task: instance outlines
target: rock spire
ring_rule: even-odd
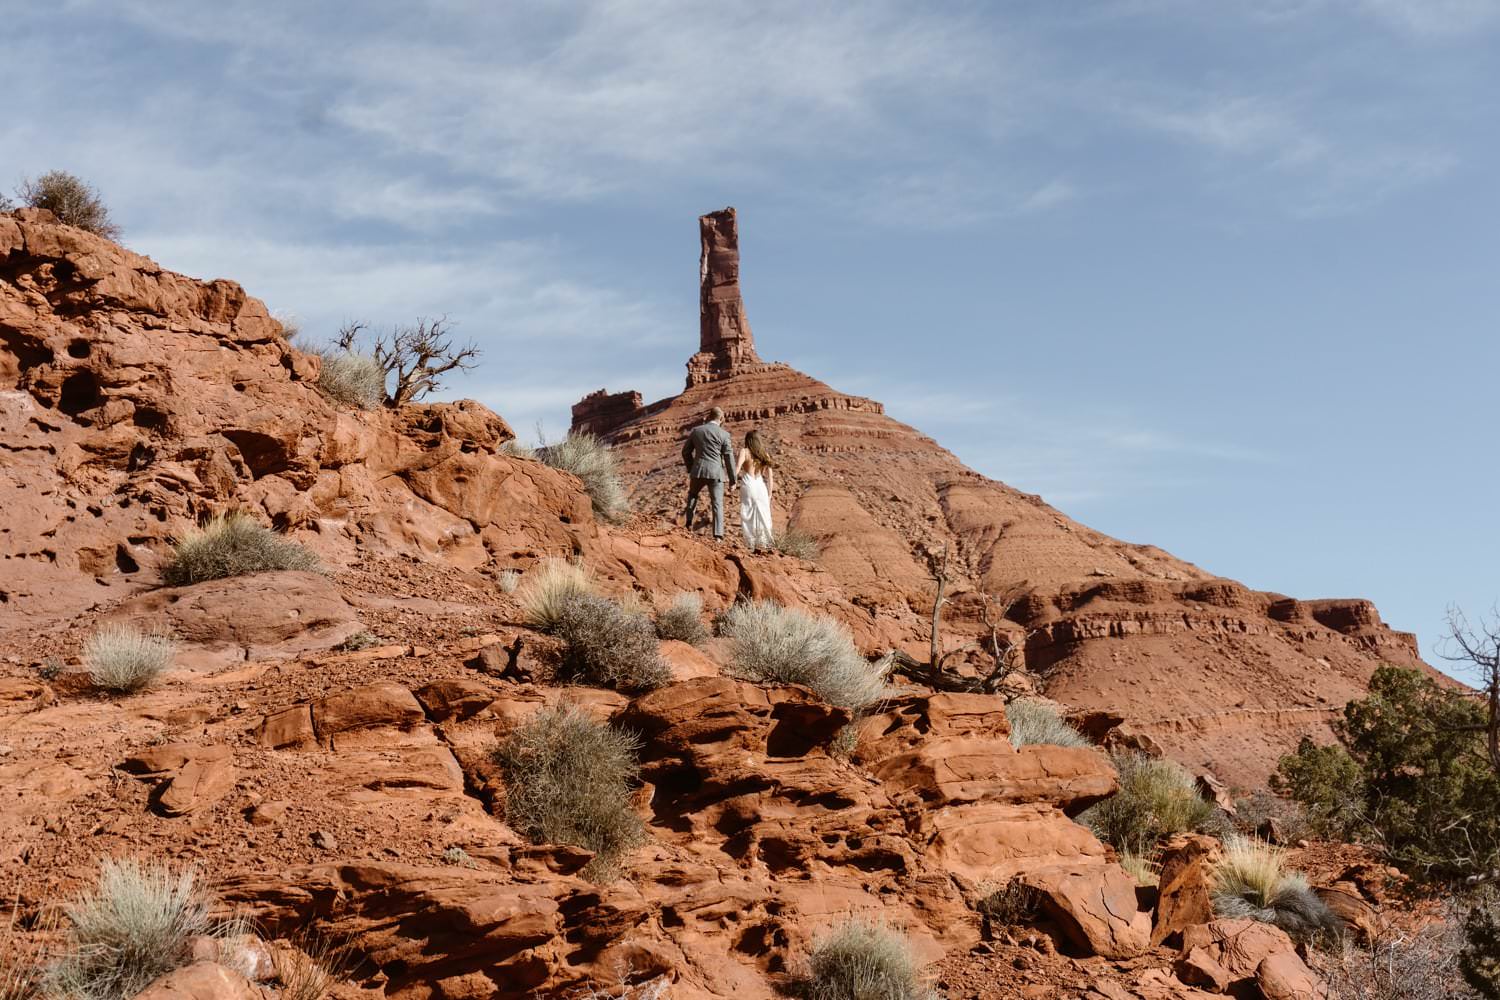
[[[733,207],[700,216],[700,350],[688,362],[687,388],[710,381],[744,365],[759,363],[740,291],[737,215]]]

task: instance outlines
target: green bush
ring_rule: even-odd
[[[1055,707],[1046,702],[1034,699],[1016,699],[1006,705],[1005,710],[1011,727],[1010,740],[1016,749],[1026,745],[1052,745],[1077,748],[1091,747],[1092,743],[1075,728],[1062,719]]]
[[[638,776],[638,738],[631,733],[594,720],[574,705],[543,709],[498,746],[495,755],[505,781],[505,819],[518,832],[535,842],[571,844],[594,851],[595,857],[584,870],[589,877],[604,881],[612,877],[623,854],[646,840],[644,823],[631,807],[631,792]]]
[[[1229,918],[1249,918],[1279,927],[1295,940],[1304,943],[1320,938],[1331,939],[1343,930],[1342,923],[1313,891],[1303,874],[1286,870],[1284,851],[1258,839],[1235,836],[1225,842],[1222,856],[1215,864],[1211,880],[1211,893],[1216,914]]]
[[[1481,891],[1469,907],[1462,922],[1463,944],[1458,961],[1460,971],[1466,983],[1477,993],[1488,1000],[1500,1000],[1500,892],[1491,886]]]
[[[561,672],[564,679],[581,681],[630,693],[652,690],[669,682],[672,676],[659,654],[659,644],[654,625],[643,614],[631,614],[612,600],[586,593],[579,593],[564,601],[552,632],[565,643]]]
[[[655,621],[656,631],[660,638],[680,641],[696,645],[709,639],[709,633],[702,621],[703,600],[696,594],[683,593],[676,596],[670,606],[657,614]]]
[[[109,212],[98,192],[81,179],[64,171],[50,171],[35,179],[25,179],[17,191],[17,195],[25,205],[50,211],[62,223],[83,229],[110,240],[118,240],[121,234],[120,227],[111,220]]]
[[[1162,837],[1188,831],[1214,829],[1221,824],[1216,808],[1199,795],[1193,777],[1176,762],[1131,751],[1110,755],[1119,776],[1120,789],[1115,795],[1088,808],[1077,818],[1119,851],[1144,856],[1154,856],[1157,843]]]
[[[87,640],[83,650],[83,660],[95,685],[105,690],[119,692],[134,692],[149,686],[162,674],[171,662],[176,652],[176,644],[166,636],[145,634],[127,625],[110,623],[102,626]]]
[[[808,1000],[926,1000],[934,995],[921,984],[916,961],[904,936],[876,923],[851,919],[816,943],[809,959],[809,972],[803,984],[802,995]]]
[[[175,546],[173,557],[163,571],[163,579],[168,585],[179,586],[228,577],[280,570],[316,570],[318,559],[302,546],[287,540],[243,513],[230,513],[215,517],[204,526],[187,532]]]
[[[1307,740],[1280,761],[1273,785],[1293,798],[1336,834],[1370,837],[1380,843],[1394,863],[1415,876],[1441,880],[1485,874],[1500,866],[1500,779],[1488,761],[1483,740],[1484,707],[1459,691],[1445,688],[1415,670],[1382,665],[1371,677],[1367,697],[1349,702],[1336,729],[1343,747],[1317,747]]]
[[[362,409],[372,409],[381,405],[386,399],[386,373],[378,361],[371,357],[349,351],[330,351],[319,352],[322,359],[317,386],[325,395],[337,402]]]
[[[570,433],[564,440],[554,445],[545,445],[536,451],[536,456],[549,466],[570,473],[581,480],[585,490],[589,494],[594,512],[606,521],[621,522],[629,515],[629,505],[626,491],[619,472],[618,460],[607,444],[591,434]]]
[[[96,887],[64,908],[71,923],[65,952],[49,971],[48,982],[53,993],[77,1000],[122,1000],[133,997],[151,981],[187,962],[190,938],[214,932],[210,897],[200,886],[194,871],[124,859],[103,861]]]
[[[847,630],[834,621],[766,601],[737,603],[721,617],[721,631],[731,639],[730,659],[735,673],[761,683],[806,685],[827,703],[859,713],[886,697],[887,688],[882,674],[859,654]]]

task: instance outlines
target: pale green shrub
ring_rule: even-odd
[[[824,701],[857,713],[884,699],[888,690],[881,672],[860,656],[847,629],[832,620],[766,601],[736,603],[721,619],[721,631],[731,639],[730,657],[734,672],[761,683],[800,684],[813,690]]]
[[[83,660],[95,685],[106,690],[118,692],[134,692],[149,686],[166,670],[175,655],[176,645],[171,639],[161,635],[146,634],[128,625],[109,623],[100,627],[86,642],[83,652]]]
[[[851,920],[834,930],[815,944],[809,959],[809,969],[801,994],[808,1000],[928,1000],[934,994],[922,985],[917,964],[909,945],[902,935],[877,923],[861,920]]]
[[[1011,727],[1010,740],[1016,749],[1026,745],[1052,745],[1077,748],[1092,747],[1091,742],[1075,728],[1062,719],[1055,707],[1043,701],[1032,699],[1016,699],[1006,705],[1005,710]]]
[[[517,592],[526,620],[534,627],[542,631],[552,631],[558,626],[565,605],[575,596],[593,592],[593,581],[587,570],[577,563],[560,559],[547,559],[527,572]]]
[[[657,634],[660,638],[680,641],[696,645],[709,639],[709,633],[702,621],[703,598],[696,594],[683,593],[677,595],[670,606],[656,615],[655,625]]]
[[[216,579],[279,570],[314,570],[318,568],[317,557],[300,545],[285,539],[245,514],[234,512],[215,517],[203,526],[189,531],[175,545],[172,559],[163,570],[163,579],[168,585],[181,586]]]
[[[598,516],[612,522],[622,521],[629,513],[628,497],[619,471],[618,460],[609,446],[592,434],[570,433],[564,440],[554,445],[545,445],[536,451],[536,456],[549,466],[569,473],[579,478],[590,497],[593,509]]]
[[[1119,775],[1120,790],[1113,796],[1088,808],[1077,818],[1119,851],[1146,856],[1153,855],[1159,838],[1176,833],[1214,828],[1221,823],[1216,807],[1200,796],[1193,778],[1182,766],[1164,758],[1153,758],[1134,751],[1110,755]]]
[[[362,409],[372,409],[381,405],[386,397],[386,373],[381,364],[372,357],[348,351],[326,350],[319,353],[322,360],[317,386],[325,395],[337,402]]]

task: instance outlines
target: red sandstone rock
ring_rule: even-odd
[[[1329,991],[1295,951],[1284,951],[1265,957],[1256,971],[1256,984],[1265,1000],[1326,1000]]]
[[[1216,920],[1184,929],[1181,951],[1177,966],[1179,976],[1186,983],[1211,986],[1216,992],[1228,992],[1240,989],[1255,981],[1263,962],[1272,957],[1286,953],[1296,957],[1294,944],[1286,934],[1277,927],[1245,918]],[[1283,964],[1277,967],[1284,972],[1287,967]]]
[[[261,994],[243,975],[213,961],[196,961],[191,964],[168,973],[156,980],[136,996],[135,1000],[261,1000]]]
[[[381,683],[330,696],[312,705],[312,718],[319,740],[347,731],[372,727],[387,726],[406,729],[413,727],[425,718],[421,705],[408,689],[393,683]]]
[[[1214,916],[1211,894],[1211,868],[1220,851],[1220,845],[1213,837],[1197,834],[1185,834],[1172,838],[1161,849],[1157,901],[1150,944],[1157,946],[1182,933],[1186,927],[1211,921]]]
[[[1138,911],[1134,879],[1114,864],[1088,864],[1030,870],[1021,876],[1023,882],[1039,893],[1044,913],[1058,924],[1074,945],[1106,958],[1121,959],[1134,957],[1150,947],[1150,914]]]
[[[451,679],[432,682],[418,689],[415,694],[429,718],[436,722],[451,719],[461,720],[471,717],[486,708],[495,701],[495,694],[483,684],[469,679]]]

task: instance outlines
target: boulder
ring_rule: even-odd
[[[1138,909],[1135,880],[1116,864],[1097,863],[1054,867],[1022,873],[1022,883],[1037,892],[1043,914],[1054,921],[1073,945],[1089,954],[1111,959],[1126,959],[1141,954],[1150,947],[1151,915]]]
[[[1320,986],[1319,978],[1295,951],[1283,951],[1267,956],[1258,966],[1256,974],[1256,984],[1265,1000],[1327,1000],[1328,990]]]
[[[416,690],[415,695],[431,721],[439,722],[451,719],[461,721],[479,713],[490,706],[496,699],[495,695],[485,684],[464,677],[434,681]]]
[[[1151,938],[1152,947],[1158,946],[1181,933],[1186,927],[1211,921],[1214,917],[1210,888],[1212,866],[1220,851],[1220,844],[1213,838],[1199,833],[1174,836],[1162,847],[1158,885],[1158,897]]]
[[[168,973],[154,981],[136,996],[135,1000],[260,1000],[260,993],[242,974],[212,961],[200,960]]]
[[[1378,931],[1379,916],[1375,907],[1364,899],[1357,885],[1351,882],[1341,881],[1327,887],[1315,887],[1315,893],[1344,924],[1351,929],[1361,942],[1368,943]]]
[[[1117,773],[1102,754],[1089,749],[1052,746],[1026,746],[1017,751],[1005,737],[936,736],[911,749],[872,764],[872,770],[890,790],[911,792],[930,805],[948,805],[982,801],[1013,802],[1049,802],[1068,812],[1077,812],[1117,791]]]
[[[312,721],[319,740],[326,740],[336,734],[352,730],[379,727],[411,728],[425,721],[426,717],[422,707],[409,689],[392,682],[380,682],[330,696],[315,702],[312,707]]]
[[[345,601],[333,580],[316,572],[279,571],[201,582],[192,586],[154,590],[126,602],[109,615],[109,619],[131,623],[146,631],[168,629],[186,644],[199,647],[212,658],[206,662],[233,662],[246,659],[285,659],[313,651],[331,648],[363,629],[354,608]]]
[[[1284,953],[1295,955],[1295,946],[1287,934],[1275,926],[1245,918],[1215,920],[1184,929],[1181,951],[1175,966],[1179,978],[1189,984],[1210,986],[1217,992],[1237,991],[1248,988],[1257,978],[1262,963],[1269,957]]]
[[[184,816],[211,805],[223,798],[235,785],[237,774],[232,762],[234,754],[229,746],[202,746],[190,743],[172,743],[150,748],[125,759],[120,765],[121,769],[145,779],[157,782],[153,803],[156,810],[168,817]]]

